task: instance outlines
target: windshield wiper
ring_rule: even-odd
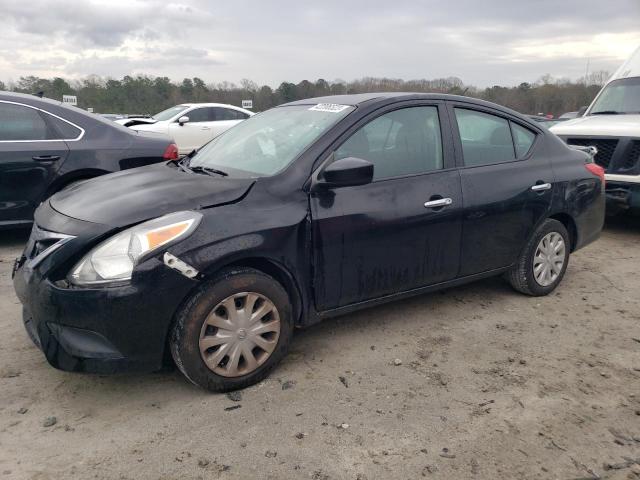
[[[191,167],[192,166],[188,167],[192,172],[197,173],[203,173],[211,175],[212,174],[216,174],[224,177],[228,176],[228,173],[214,168],[203,166],[195,166]]]

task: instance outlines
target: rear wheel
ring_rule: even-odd
[[[536,230],[523,250],[517,262],[505,276],[514,289],[522,293],[533,296],[541,296],[546,295],[553,291],[561,281],[568,265],[571,242],[568,231],[562,223],[553,219],[547,219]]]
[[[175,363],[184,375],[195,384],[212,391],[221,392],[243,388],[258,382],[267,376],[285,355],[292,337],[293,323],[289,298],[283,287],[271,277],[254,269],[243,268],[225,271],[199,288],[179,312],[170,337],[170,347]]]

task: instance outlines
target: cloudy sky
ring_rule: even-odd
[[[323,0],[319,2],[284,0],[229,0],[223,1],[187,0],[0,0],[3,22],[0,31],[0,80],[10,81],[26,75],[78,78],[93,74],[118,78],[128,74],[142,73],[179,79],[197,76],[208,82],[237,81],[246,78],[276,87],[282,81],[354,79],[366,76],[383,76],[407,79],[458,76],[466,83],[482,87],[495,84],[508,85],[535,80],[547,72],[556,77],[578,78],[584,74],[589,58],[589,70],[614,70],[640,43],[640,0]]]

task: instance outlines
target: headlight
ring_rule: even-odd
[[[70,272],[68,279],[71,283],[82,286],[123,281],[130,279],[134,268],[140,258],[166,244],[186,237],[192,233],[200,222],[202,215],[196,212],[176,212],[143,223],[119,233],[101,243],[89,252]]]

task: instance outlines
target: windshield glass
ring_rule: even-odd
[[[170,119],[181,112],[187,109],[189,107],[182,105],[178,105],[165,110],[152,116],[156,121],[165,121]]]
[[[338,105],[296,105],[275,108],[256,115],[231,128],[198,151],[189,163],[190,167],[204,167],[217,169],[233,174],[234,169],[239,175],[260,176],[272,176],[285,168],[314,141],[342,118],[352,111],[353,107]]]
[[[608,84],[600,95],[589,113],[594,114],[607,112],[626,113],[640,113],[640,77],[632,77],[613,81]]]

